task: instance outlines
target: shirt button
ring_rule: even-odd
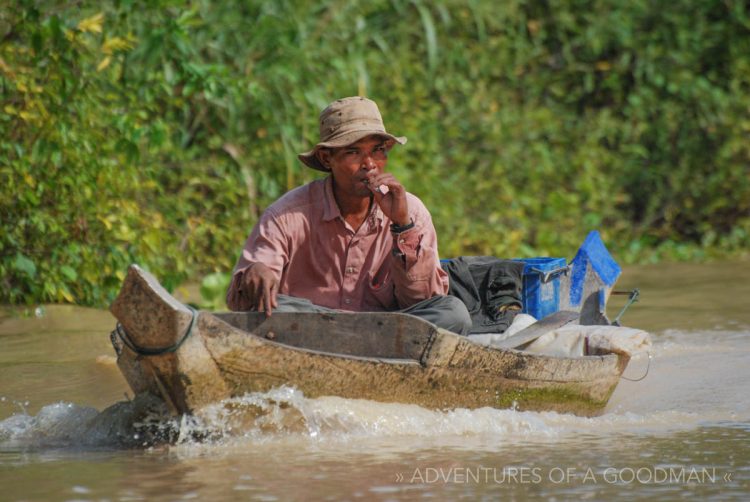
[[[355,271],[354,267],[347,267],[346,269],[346,273],[349,274],[353,274]]]
[[[348,299],[344,299],[344,303],[347,305],[350,305],[352,301],[350,300],[352,299],[346,298]]]
[[[405,240],[403,239],[399,239],[399,244],[404,244],[405,242]]]

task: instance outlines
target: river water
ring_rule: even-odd
[[[750,494],[750,263],[661,264],[625,269],[618,289],[641,288],[641,299],[623,316],[623,324],[650,330],[654,343],[650,365],[646,357],[634,358],[624,375],[634,380],[649,372],[643,381],[622,380],[603,415],[595,418],[496,409],[433,411],[414,406],[332,398],[308,399],[292,388],[281,388],[265,394],[244,396],[216,408],[201,420],[171,424],[181,432],[175,445],[122,449],[114,446],[111,436],[85,426],[101,410],[124,399],[129,390],[115,365],[108,335],[115,322],[107,312],[66,306],[47,306],[26,318],[7,308],[0,311],[0,500],[333,500],[492,499],[525,500],[610,499],[621,495],[667,500],[691,497],[746,501]],[[614,318],[625,299],[614,296],[608,312]]]

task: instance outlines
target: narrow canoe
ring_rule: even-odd
[[[265,392],[282,385],[294,386],[310,398],[332,395],[346,398],[415,404],[432,409],[495,407],[566,412],[589,416],[601,413],[628,363],[629,356],[609,353],[572,358],[538,355],[516,350],[484,347],[414,316],[396,313],[275,313],[268,318],[262,313],[215,313],[193,310],[172,297],[153,276],[134,264],[129,270],[121,291],[110,309],[119,322],[111,337],[121,371],[136,394],[148,393],[160,397],[174,414],[194,414],[206,405],[250,392]]]

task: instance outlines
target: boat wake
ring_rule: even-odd
[[[292,440],[314,444],[387,440],[406,443],[432,438],[430,442],[451,442],[457,447],[469,443],[474,450],[491,438],[491,444],[521,442],[560,442],[587,436],[619,434],[663,434],[713,423],[746,422],[750,412],[750,404],[742,389],[750,376],[746,364],[750,349],[748,334],[667,332],[657,337],[650,374],[643,382],[621,381],[603,416],[588,418],[552,412],[531,412],[485,408],[477,409],[431,410],[412,405],[330,397],[310,399],[293,387],[280,387],[264,393],[251,393],[206,407],[196,416],[172,418],[160,400],[143,395],[131,401],[118,403],[101,412],[93,408],[63,402],[46,405],[35,415],[22,412],[0,421],[0,450],[36,449],[139,448],[168,444],[178,448],[200,445],[209,447],[281,442]],[[645,368],[645,359],[631,362],[632,368]]]
[[[678,423],[682,426],[692,417],[669,412],[647,417],[629,413],[586,418],[552,412],[525,412],[513,410],[482,409],[430,410],[414,405],[394,404],[330,397],[307,399],[297,389],[281,387],[265,393],[254,393],[226,400],[203,409],[199,415],[176,418],[167,417],[166,410],[156,407],[145,413],[141,409],[145,404],[134,401],[121,403],[100,413],[93,408],[63,402],[44,406],[37,415],[18,414],[0,422],[0,448],[38,448],[149,447],[164,443],[178,445],[203,444],[225,445],[244,443],[266,443],[292,438],[306,438],[310,441],[349,441],[357,439],[388,437],[458,437],[488,435],[514,441],[553,440],[580,433],[582,429],[601,428],[639,431],[648,426],[663,428]]]

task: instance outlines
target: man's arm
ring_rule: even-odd
[[[437,236],[429,213],[422,203],[412,195],[409,203],[412,213],[413,227],[398,233],[393,233],[393,249],[391,257],[391,268],[395,291],[395,295],[400,308],[405,308],[426,299],[439,295],[446,295],[448,291],[448,275],[440,268],[437,245]]]
[[[234,274],[227,295],[227,305],[230,310],[239,311],[255,310],[261,312],[266,312],[269,317],[273,308],[278,307],[277,298],[279,281],[274,272],[267,266],[260,262],[253,262],[245,269]]]
[[[379,173],[373,170],[367,176],[375,201],[387,217],[396,224],[393,228],[393,247],[390,259],[396,299],[399,306],[405,308],[431,297],[448,294],[448,276],[440,267],[437,248],[437,236],[428,210],[416,196],[409,194],[401,184],[391,173],[385,172]],[[389,189],[384,192],[379,189],[383,184]]]
[[[233,311],[245,311],[250,310],[265,311],[270,317],[272,308],[277,306],[276,299],[278,292],[281,273],[288,258],[285,234],[277,219],[270,211],[266,211],[249,236],[242,251],[235,267],[226,298],[227,307]]]

